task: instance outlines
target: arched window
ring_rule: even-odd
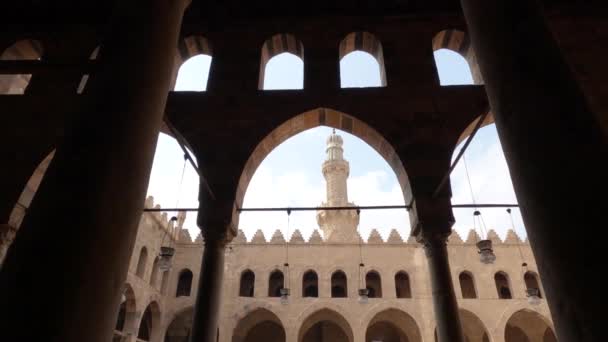
[[[206,91],[212,60],[212,49],[207,39],[201,36],[189,36],[179,41],[176,68],[178,67],[174,91]]]
[[[533,272],[529,271],[525,273],[524,278],[525,283],[526,287],[527,290],[532,289],[537,289],[538,291],[538,298],[542,298],[541,290],[540,287],[537,274]]]
[[[461,31],[455,30],[444,30],[435,35],[432,45],[437,72],[439,77],[440,85],[444,86],[453,85],[484,84],[476,60],[476,58],[467,34]]]
[[[317,273],[311,270],[304,273],[302,281],[302,293],[303,297],[318,297],[318,278]]]
[[[136,271],[136,275],[141,278],[143,279],[144,278],[146,267],[148,254],[145,246],[141,248],[137,266]]]
[[[496,288],[497,289],[498,297],[501,299],[511,299],[512,297],[510,288],[508,278],[506,274],[502,272],[497,272],[494,277]]]
[[[17,42],[5,50],[0,55],[0,60],[41,60],[43,53],[43,48],[41,42],[34,40],[22,40]],[[17,95],[24,94],[32,76],[31,74],[18,74],[14,75],[0,75],[0,94],[12,94]]]
[[[398,298],[410,298],[412,297],[411,293],[410,282],[408,274],[406,272],[400,271],[402,272],[398,272],[395,276],[395,280],[396,296]]]
[[[247,271],[242,272],[240,281],[239,296],[244,297],[253,297],[254,295],[255,274],[250,270],[245,270]]]
[[[340,44],[339,51],[341,88],[366,87],[382,87],[386,86],[386,75],[384,63],[382,46],[379,40],[372,34],[368,32],[353,32],[346,36]]]
[[[166,294],[169,278],[169,271],[164,271],[162,275],[161,286],[160,291],[162,294]]]
[[[148,305],[143,314],[141,320],[138,332],[137,340],[150,341],[153,334],[154,324],[158,323],[159,310],[157,302],[153,302]]]
[[[155,258],[153,263],[151,276],[150,278],[150,282],[149,282],[152,287],[156,287],[158,275],[159,267],[158,262],[158,258]]]
[[[371,298],[382,298],[382,293],[381,278],[379,274],[375,271],[371,271],[366,274],[366,287],[368,290],[368,297]]]
[[[465,272],[460,273],[459,278],[460,285],[463,299],[464,298],[477,298],[473,277],[470,273],[465,271]]]
[[[337,271],[332,274],[331,279],[331,298],[344,298],[348,296],[347,287],[347,279],[346,274],[342,271]]]
[[[179,275],[178,280],[176,291],[176,297],[185,296],[190,296],[191,292],[192,282],[193,278],[193,274],[189,269],[185,269],[181,271]]]
[[[280,297],[281,295],[281,289],[283,288],[284,284],[284,277],[282,272],[278,270],[274,270],[270,275],[269,280],[268,293],[268,297]]]
[[[265,42],[262,47],[262,53],[260,67],[259,89],[264,90],[293,89],[303,89],[304,73],[304,48],[302,43],[290,34],[276,34]]]

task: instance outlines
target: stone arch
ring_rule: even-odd
[[[317,273],[313,270],[307,270],[302,277],[302,297],[318,297],[319,289],[318,290],[319,281]]]
[[[407,313],[399,309],[390,307],[378,312],[368,321],[366,331],[365,341],[368,342],[379,340],[386,342],[421,342],[422,338],[420,330],[414,318]]]
[[[178,278],[176,289],[176,297],[186,296],[187,297],[191,295],[192,286],[193,278],[193,272],[189,269],[185,268],[180,271]]]
[[[395,275],[394,279],[395,283],[396,298],[411,298],[412,296],[411,289],[411,285],[410,278],[408,273],[404,271],[398,271]]]
[[[115,334],[121,335],[126,332],[130,332],[135,330],[136,324],[136,314],[137,310],[135,293],[132,286],[128,283],[125,283],[123,293],[121,297],[121,303],[119,307],[118,312],[117,318],[114,330],[115,330]]]
[[[283,272],[275,268],[269,275],[268,282],[268,297],[281,297],[280,291],[284,286],[284,282],[285,280]]]
[[[506,272],[502,271],[497,271],[494,276],[494,280],[497,292],[498,298],[501,299],[512,299],[512,289],[509,276]]]
[[[383,295],[382,290],[382,281],[381,276],[379,272],[375,270],[369,270],[365,276],[365,285],[368,290],[368,298],[382,298]]]
[[[239,289],[239,296],[244,297],[254,297],[255,281],[255,274],[251,269],[247,269],[242,271],[240,276]]]
[[[348,278],[345,272],[339,269],[331,274],[330,284],[331,288],[331,298],[343,298],[348,297]]]
[[[379,65],[380,71],[381,86],[384,87],[387,85],[386,73],[382,45],[380,40],[376,36],[371,33],[363,31],[351,32],[340,42],[339,49],[339,60],[354,51],[362,51],[367,53],[374,57]]]
[[[514,312],[508,319],[505,326],[504,333],[505,342],[557,342],[554,331],[554,330],[548,319],[537,312],[529,309],[524,309]]]
[[[274,57],[284,52],[290,53],[298,57],[304,62],[304,47],[302,42],[293,35],[288,33],[281,33],[273,36],[264,42],[262,46],[260,65],[258,88],[261,91],[264,87],[264,83],[266,67],[267,63]]]
[[[435,35],[432,41],[432,47],[433,51],[441,49],[447,49],[457,53],[460,55],[466,60],[475,84],[484,84],[477,60],[468,35],[463,31],[455,29],[447,29],[439,32]]]
[[[533,271],[527,271],[524,275],[524,281],[526,288],[526,290],[533,289],[537,289],[539,298],[543,298],[541,287],[539,279],[538,273],[537,273]]]
[[[490,342],[490,335],[487,330],[486,326],[479,317],[479,316],[471,311],[460,308],[459,312],[461,323],[466,342]]]
[[[342,130],[354,135],[361,139],[369,145],[385,159],[395,173],[404,196],[405,203],[409,203],[412,198],[411,188],[405,168],[401,160],[391,144],[377,131],[362,121],[350,115],[335,110],[324,108],[318,108],[295,116],[280,125],[267,135],[256,147],[245,164],[243,171],[240,176],[232,216],[233,225],[238,227],[238,217],[236,209],[242,206],[244,196],[250,181],[260,164],[273,149],[291,137],[306,130],[320,126],[326,126]]]
[[[140,250],[138,261],[136,269],[136,275],[141,278],[143,279],[145,275],[147,263],[148,256],[148,252],[146,246],[143,246]]]
[[[329,308],[322,308],[310,314],[303,320],[298,330],[298,342],[324,341],[341,342],[354,342],[354,336],[353,331],[350,325],[343,315]]]
[[[160,333],[161,313],[159,304],[155,301],[151,301],[148,305],[142,314],[137,334],[137,339],[143,341],[153,341],[157,340]]]
[[[182,309],[176,313],[167,328],[164,337],[164,342],[188,342],[193,324],[194,308],[192,305]]]
[[[192,57],[199,55],[205,55],[212,56],[212,49],[211,45],[208,40],[204,37],[199,35],[192,35],[183,38],[178,41],[177,53],[176,53],[173,72],[173,80],[172,84],[171,89],[173,89],[176,81],[178,72],[183,63]]]
[[[25,39],[18,41],[3,51],[0,55],[0,60],[39,60],[43,58],[44,50],[43,45],[39,40]],[[0,75],[0,94],[24,94],[31,79],[32,75],[30,74],[16,74],[14,75]]]
[[[477,290],[473,274],[468,271],[462,271],[459,275],[459,283],[461,291],[462,298],[469,299],[477,298]]]
[[[276,342],[284,342],[286,339],[286,334],[283,322],[281,320],[274,312],[266,308],[258,307],[246,313],[243,317],[239,319],[233,331],[232,342],[253,342],[257,341]]]

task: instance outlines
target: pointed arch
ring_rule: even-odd
[[[521,341],[538,342],[555,342],[556,340],[553,328],[548,319],[535,311],[527,309],[523,309],[512,314],[507,321],[504,334],[505,342],[517,342]]]
[[[465,32],[455,29],[447,29],[439,32],[435,35],[432,41],[432,48],[434,52],[442,49],[446,49],[454,52],[461,56],[466,61],[473,80],[475,84],[484,84],[477,62],[477,60],[468,36]]]
[[[376,270],[371,270],[366,273],[365,280],[366,287],[368,291],[368,298],[382,298],[382,283],[380,274]]]
[[[126,283],[124,287],[123,293],[121,297],[121,303],[119,307],[116,324],[115,325],[115,331],[119,332],[128,331],[132,331],[135,325],[136,317],[136,299],[134,291],[130,284]]]
[[[367,53],[373,57],[378,64],[380,77],[380,86],[383,87],[387,86],[386,72],[385,67],[382,44],[380,40],[376,38],[376,36],[371,33],[363,31],[348,33],[339,45],[339,59],[340,61],[349,54],[355,51],[361,51]]]
[[[500,271],[495,273],[494,277],[495,285],[497,290],[498,298],[501,299],[512,299],[512,295],[509,277],[505,272]]]
[[[44,49],[42,44],[39,40],[25,39],[18,41],[3,51],[0,55],[0,60],[39,60],[43,58]],[[32,75],[30,74],[16,74],[14,75],[0,75],[0,94],[8,94],[19,95],[24,94],[31,79]]]
[[[270,273],[268,283],[268,297],[280,297],[281,295],[281,289],[283,289],[284,285],[284,277],[283,273],[279,270],[275,270]]]
[[[347,275],[341,270],[336,270],[338,271],[333,272],[331,276],[331,298],[343,298],[348,297]]]
[[[248,269],[241,273],[240,279],[239,290],[239,296],[244,297],[254,297],[255,283],[255,276],[254,272]]]
[[[176,297],[186,296],[187,297],[191,295],[192,284],[193,278],[193,274],[191,270],[186,268],[181,270],[179,274],[178,279],[176,290]]]
[[[395,280],[396,298],[412,298],[411,290],[410,281],[409,275],[404,271],[400,271],[395,274]]]
[[[539,298],[543,298],[538,275],[537,273],[531,271],[527,271],[524,275],[524,281],[526,286],[526,290],[531,290],[535,289],[538,290],[538,294]]]
[[[303,274],[302,281],[302,297],[318,297],[318,277],[317,273],[313,270],[308,270]]]
[[[256,308],[248,313],[238,321],[233,331],[232,342],[253,342],[257,341],[274,342],[285,342],[286,336],[285,329],[281,320],[275,313],[268,309],[264,308]]]
[[[147,263],[148,256],[148,252],[147,249],[144,245],[140,250],[137,266],[136,271],[136,275],[141,278],[143,279],[145,275]]]
[[[274,57],[284,53],[289,53],[299,58],[303,63],[304,59],[304,46],[301,41],[297,39],[294,35],[287,33],[281,33],[273,36],[263,43],[261,53],[258,89],[263,91],[264,87],[264,83],[266,76],[266,69],[270,60]],[[301,87],[293,89],[303,89],[303,82]]]
[[[198,73],[191,76],[195,82],[190,86],[174,90],[181,91],[201,91],[206,90],[209,75],[212,65],[212,47],[210,43],[205,37],[198,35],[191,35],[179,40],[174,64],[173,77],[173,84],[171,88],[174,89],[181,71],[185,65],[187,70],[190,65]]]
[[[155,340],[158,335],[160,331],[160,307],[157,302],[153,301],[146,308],[143,313],[141,318],[137,336],[137,339],[143,341],[151,341]]]
[[[389,308],[377,313],[369,322],[366,329],[365,338],[366,342],[378,341],[389,342],[421,342],[422,340],[420,329],[414,318],[404,311],[394,308]]]
[[[395,173],[403,194],[405,203],[410,203],[412,195],[408,177],[404,166],[392,145],[377,131],[362,121],[350,115],[334,110],[326,108],[318,108],[295,116],[278,126],[263,139],[259,143],[249,157],[240,176],[235,199],[235,204],[239,209],[242,205],[245,193],[256,170],[273,149],[289,138],[308,129],[320,126],[327,126],[345,131],[356,136],[369,145],[385,159]],[[234,207],[232,222],[238,225],[238,215]]]
[[[301,325],[298,330],[298,342],[309,342],[323,340],[323,338],[318,338],[326,334],[331,334],[333,338],[331,340],[335,342],[354,342],[354,336],[353,331],[348,321],[338,312],[328,308],[322,308],[309,315],[303,320]]]
[[[472,274],[468,271],[462,271],[459,276],[459,282],[461,290],[462,298],[469,299],[477,298],[477,293],[474,278]]]
[[[478,315],[477,315],[471,311],[460,308],[459,313],[464,336],[466,341],[480,341],[489,342],[489,334],[485,324],[481,320]]]

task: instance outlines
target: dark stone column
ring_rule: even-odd
[[[410,211],[410,219],[414,229],[412,233],[423,246],[427,257],[429,268],[433,301],[437,330],[438,342],[464,342],[458,307],[454,289],[447,251],[447,239],[450,234],[454,220],[451,208],[450,198],[446,196],[435,198],[420,196],[413,202],[413,207]]]
[[[218,234],[205,234],[204,249],[196,302],[194,309],[194,317],[191,337],[190,342],[216,342],[219,316],[219,311],[222,293],[222,287],[224,268],[225,247],[226,241],[225,236]]]
[[[423,244],[427,258],[431,280],[432,295],[437,328],[438,342],[463,342],[462,330],[459,315],[459,311],[454,289],[447,251],[447,245],[446,245],[448,234],[434,234],[433,233],[419,235],[418,240]]]
[[[0,330],[6,341],[107,342],[111,339],[143,204],[159,128],[162,120],[185,2],[181,0],[131,0],[119,2],[98,60],[100,64],[89,81],[87,95],[72,117],[64,138],[57,147],[56,153],[0,270]]]
[[[484,81],[523,217],[555,324],[558,339],[562,342],[606,341],[605,307],[598,297],[605,292],[604,283],[598,280],[598,271],[605,269],[606,214],[608,207],[605,195],[608,190],[608,155],[605,137],[548,28],[539,3],[531,0],[488,1],[484,0],[461,0],[471,39]]]

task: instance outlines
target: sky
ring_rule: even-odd
[[[325,140],[332,130],[328,127],[318,127],[295,135],[273,150],[264,160],[256,171],[245,194],[243,207],[263,207],[318,206],[325,198],[325,183],[321,171],[321,165],[325,157]],[[504,157],[494,124],[480,129],[451,176],[452,203],[517,203]],[[344,155],[350,164],[350,176],[348,180],[348,200],[358,205],[403,205],[404,201],[396,176],[386,161],[370,146],[354,135],[337,130],[344,140]],[[183,153],[173,138],[160,133],[148,191],[162,207],[197,207],[198,177],[189,163],[184,166]],[[306,239],[317,228],[315,212],[292,212],[289,218],[285,212],[247,212],[240,215],[239,227],[249,239],[261,228],[268,241],[276,229],[280,229],[287,238],[298,228]],[[380,86],[380,70],[375,58],[365,52],[355,51],[344,57],[340,62],[341,87],[367,87]],[[264,89],[302,89],[304,64],[300,58],[285,52],[272,58],[266,65]],[[365,240],[373,228],[377,229],[385,240],[393,228],[406,240],[410,231],[408,213],[402,209],[388,210],[365,210],[361,212],[359,230]],[[470,229],[475,228],[481,236],[493,228],[502,238],[513,225],[505,209],[480,209],[485,226],[473,221],[473,209],[454,209],[456,221],[454,228],[464,240]],[[459,54],[443,48],[434,52],[441,85],[445,86],[474,83],[466,62]],[[179,70],[175,91],[205,91],[208,73],[213,60],[209,56],[199,55],[187,60]],[[185,225],[193,239],[199,234],[195,213],[189,213]],[[514,228],[522,239],[526,236],[519,210],[513,208]],[[465,173],[465,161],[469,172],[470,186]],[[390,70],[387,70],[388,78],[390,87]]]

